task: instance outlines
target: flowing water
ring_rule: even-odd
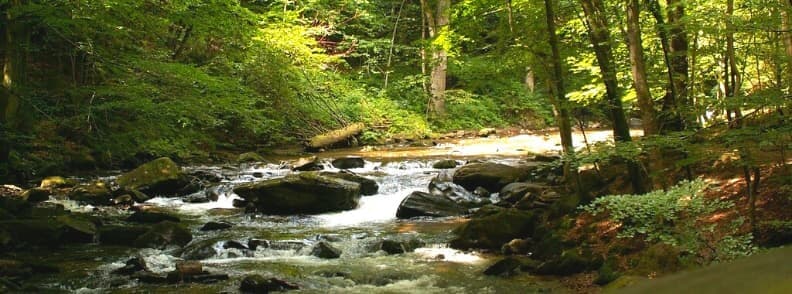
[[[155,198],[145,203],[178,215],[194,234],[193,242],[208,240],[215,243],[217,254],[201,261],[206,271],[229,274],[230,279],[213,284],[181,284],[175,285],[145,284],[126,277],[110,273],[132,257],[142,257],[152,271],[162,273],[174,270],[180,254],[177,248],[163,250],[102,246],[92,244],[64,247],[26,258],[61,267],[60,274],[39,277],[35,282],[46,288],[82,293],[110,292],[133,293],[156,293],[179,292],[200,293],[237,292],[242,278],[250,274],[260,274],[266,277],[275,277],[300,285],[299,293],[519,293],[564,291],[556,281],[525,275],[509,278],[483,276],[482,271],[496,261],[497,257],[474,252],[461,252],[447,247],[452,235],[451,230],[463,222],[463,218],[397,220],[395,216],[399,203],[413,191],[426,191],[429,181],[440,172],[431,167],[438,154],[432,153],[410,160],[394,158],[368,157],[364,168],[351,170],[376,180],[380,187],[378,195],[361,197],[359,208],[348,211],[310,216],[272,216],[257,214],[246,214],[231,205],[236,197],[231,190],[237,184],[284,176],[292,172],[275,164],[232,166],[196,166],[188,169],[210,171],[223,175],[225,179],[215,190],[221,194],[217,201],[198,204],[185,203],[181,198]],[[372,248],[379,241],[386,238],[395,239],[416,238],[427,244],[411,253],[390,255]],[[320,240],[326,240],[343,252],[339,259],[322,259],[310,255],[311,247]],[[276,245],[251,251],[222,248],[224,241],[234,240],[244,244],[250,239],[265,239]],[[68,209],[89,211],[119,220],[130,213],[114,209],[97,209],[65,202]],[[469,159],[481,159],[515,164],[520,157],[508,152],[492,158],[477,154],[467,154]],[[198,229],[207,221],[223,221],[234,225],[228,230],[204,232]],[[335,158],[354,153],[331,153]],[[325,163],[327,170],[334,171],[332,167]]]

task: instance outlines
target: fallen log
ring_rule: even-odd
[[[317,149],[329,146],[347,139],[360,133],[364,130],[365,126],[363,123],[354,123],[343,128],[331,131],[323,134],[317,135],[311,138],[306,147],[313,149]]]

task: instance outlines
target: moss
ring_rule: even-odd
[[[164,181],[174,180],[178,180],[182,174],[181,170],[171,158],[163,157],[145,164],[137,168],[118,177],[117,181],[120,186],[129,189],[139,189],[154,184],[160,183]]]
[[[680,261],[680,252],[672,246],[664,244],[655,244],[639,253],[631,260],[632,264],[632,272],[639,274],[668,273],[677,271],[682,269],[683,265]]]

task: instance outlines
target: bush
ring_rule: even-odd
[[[705,198],[703,192],[707,189],[707,185],[702,179],[692,181],[685,181],[666,191],[659,190],[641,196],[631,195],[611,195],[596,199],[590,204],[581,208],[589,213],[596,214],[607,213],[609,219],[622,224],[617,237],[624,238],[643,238],[646,242],[668,244],[683,253],[697,257],[699,263],[706,264],[713,260],[720,261],[751,254],[755,249],[751,244],[751,235],[738,232],[744,220],[739,217],[720,228],[713,224],[703,222],[701,218],[735,207],[733,203],[719,199],[710,200]]]

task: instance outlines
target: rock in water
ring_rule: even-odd
[[[214,240],[205,240],[194,242],[192,242],[184,248],[184,249],[181,253],[180,257],[186,260],[198,260],[207,259],[213,257],[218,253],[214,246],[218,243]]]
[[[145,223],[157,223],[165,221],[180,222],[179,218],[162,212],[152,211],[136,211],[125,220],[130,222]]]
[[[52,193],[49,189],[41,188],[32,188],[22,193],[21,197],[25,200],[32,203],[36,203],[48,200]]]
[[[377,244],[377,250],[382,250],[391,255],[412,252],[417,248],[427,245],[419,239],[414,237],[410,238],[401,238],[401,240],[387,239],[383,240]]]
[[[456,160],[453,160],[450,159],[446,160],[441,160],[434,163],[433,166],[434,169],[451,169],[456,168],[457,164]]]
[[[323,176],[316,172],[306,172],[302,173],[289,175],[283,178],[267,180],[255,183],[241,185],[234,189],[235,193],[243,198],[260,212],[279,215],[300,214],[312,214],[353,209],[357,207],[361,195],[360,190],[360,184],[353,182],[331,177]]]
[[[518,168],[506,165],[494,163],[474,163],[463,166],[456,171],[453,176],[453,182],[461,186],[470,191],[472,191],[478,187],[482,187],[490,191],[499,191],[508,184],[522,180],[528,176],[526,171]]]
[[[116,179],[121,188],[132,190],[138,190],[147,195],[156,196],[166,196],[168,197],[185,195],[196,192],[199,188],[197,185],[193,185],[178,165],[169,158],[163,157],[147,163],[133,170],[123,174]]]
[[[396,214],[397,218],[404,219],[421,216],[438,217],[458,216],[466,213],[465,209],[457,204],[457,203],[443,196],[435,195],[419,191],[415,191],[404,199],[399,206]]]
[[[344,158],[339,158],[332,161],[332,164],[335,168],[342,169],[363,168],[365,165],[365,161],[360,157],[348,157]]]
[[[292,284],[285,281],[274,278],[265,278],[260,275],[249,275],[244,278],[241,283],[240,287],[240,291],[244,293],[267,293],[279,291],[295,290],[300,288],[296,285]]]
[[[501,249],[502,245],[514,239],[529,236],[532,232],[535,225],[536,217],[532,212],[516,210],[517,209],[504,209],[481,218],[474,218],[455,230],[456,237],[450,242],[450,247],[458,249],[467,249],[476,248],[496,250]]]
[[[100,226],[98,234],[99,244],[105,245],[132,246],[136,239],[147,232],[150,228],[143,226],[128,226],[110,225]]]
[[[69,194],[70,199],[83,202],[94,205],[108,205],[112,203],[112,194],[108,186],[103,182],[95,182],[93,183],[80,185],[74,188]]]
[[[232,227],[232,225],[228,223],[220,222],[207,222],[207,223],[199,229],[202,231],[207,231],[222,230],[227,229]]]
[[[361,194],[364,195],[374,195],[378,193],[379,186],[376,181],[356,174],[352,172],[348,171],[343,171],[338,173],[326,172],[319,173],[320,175],[325,176],[336,178],[353,182],[360,184]]]
[[[539,195],[545,190],[549,189],[549,187],[541,185],[530,183],[516,182],[518,183],[512,183],[507,185],[500,190],[499,197],[502,201],[508,202],[513,204],[516,203],[525,197],[527,193],[532,193],[535,195]]]
[[[255,152],[245,152],[247,153],[240,154],[237,158],[237,162],[241,163],[260,162],[264,162],[265,160],[262,156]]]
[[[143,248],[164,248],[170,245],[183,246],[189,243],[193,239],[190,231],[177,223],[165,221],[155,225],[145,233],[137,238],[133,243],[134,247]]]
[[[325,241],[320,241],[312,248],[311,255],[321,258],[326,259],[330,259],[339,258],[342,252]]]
[[[499,261],[487,268],[484,272],[485,275],[496,276],[511,276],[517,273],[521,266],[521,262],[513,258],[506,258]]]
[[[301,158],[296,162],[292,168],[292,170],[297,171],[316,171],[323,170],[323,168],[316,156],[310,156],[312,157]]]

